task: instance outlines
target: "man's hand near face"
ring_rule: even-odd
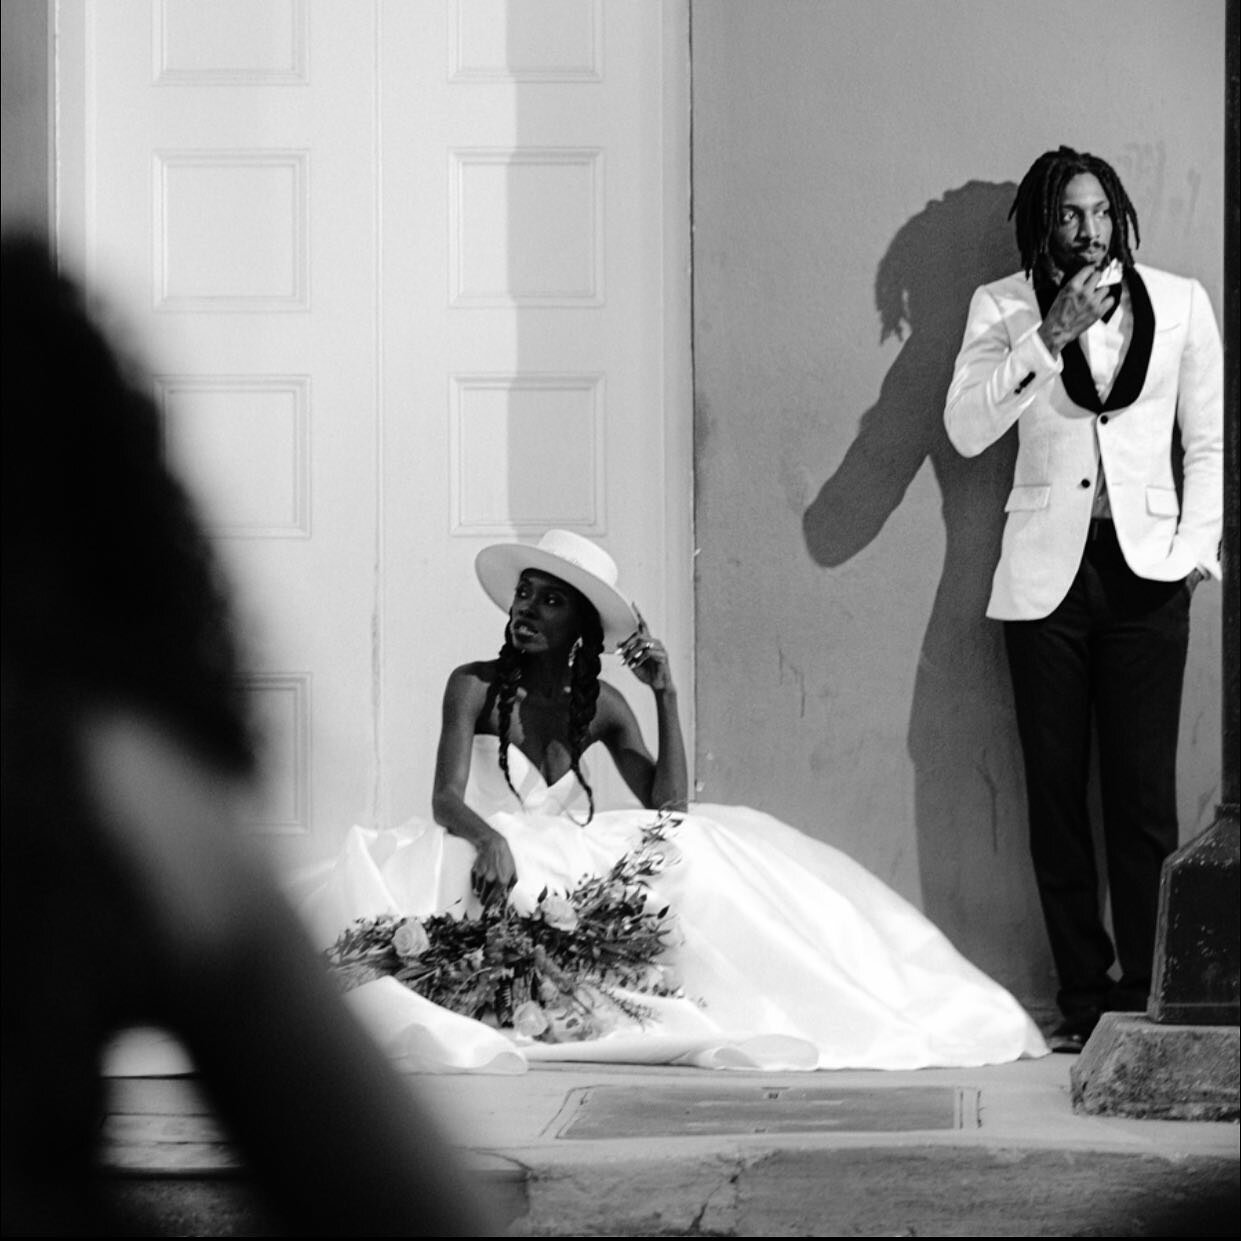
[[[1112,300],[1112,287],[1099,287],[1100,269],[1092,264],[1082,268],[1061,287],[1037,332],[1053,357],[1057,357],[1065,346],[1077,338],[1105,314]]]

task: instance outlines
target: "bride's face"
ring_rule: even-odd
[[[567,652],[582,631],[582,598],[577,591],[559,578],[528,569],[521,574],[510,610],[510,632],[513,645],[525,654]]]

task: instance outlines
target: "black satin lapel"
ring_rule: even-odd
[[[1102,408],[1109,411],[1125,408],[1139,398],[1145,383],[1153,345],[1155,318],[1148,291],[1136,269],[1128,268],[1125,273],[1133,319],[1133,330],[1126,356],[1107,399]]]
[[[1103,405],[1089,367],[1079,342],[1076,338],[1062,349],[1061,354],[1063,364],[1062,381],[1067,392],[1076,405],[1096,412],[1102,411]]]
[[[1103,405],[1079,342],[1075,339],[1061,349],[1062,370],[1061,379],[1066,391],[1075,404],[1095,412],[1102,412]],[[1057,293],[1056,289],[1040,283],[1035,288],[1041,315],[1045,318]]]

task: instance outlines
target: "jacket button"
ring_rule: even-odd
[[[1105,414],[1101,415],[1099,420],[1101,424],[1106,424],[1108,421],[1108,415]]]
[[[1090,487],[1091,483],[1089,479],[1081,479],[1079,486],[1084,489]]]

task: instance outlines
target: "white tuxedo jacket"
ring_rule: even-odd
[[[1087,536],[1101,466],[1119,543],[1129,566],[1141,577],[1169,581],[1186,578],[1196,566],[1218,578],[1223,502],[1222,347],[1209,299],[1199,282],[1138,265],[1125,274],[1134,319],[1131,340],[1106,401],[1100,400],[1084,354],[1076,341],[1054,360],[1036,334],[1044,313],[1031,279],[1020,273],[978,288],[974,295],[944,414],[950,442],[966,457],[980,453],[1018,423],[1019,447],[1000,556],[986,615],[999,619],[1035,619],[1048,615],[1064,599],[1076,573]],[[1172,439],[1174,424],[1180,424],[1184,488],[1179,502],[1173,474]]]

